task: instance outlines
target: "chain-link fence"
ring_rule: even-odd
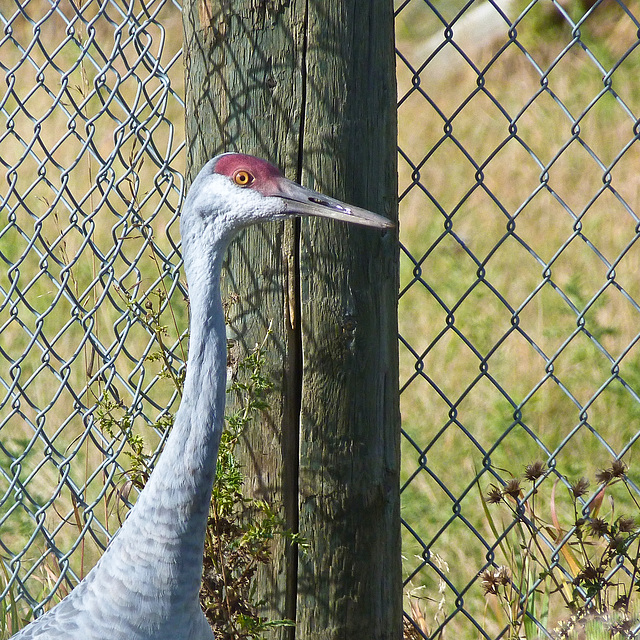
[[[557,637],[586,625],[586,637],[632,637],[640,627],[632,594],[637,586],[638,447],[640,403],[640,318],[638,176],[640,94],[638,90],[640,8],[636,2],[594,1],[556,2],[504,0],[469,2],[396,1],[399,93],[401,238],[403,243],[400,308],[403,439],[403,548],[405,572],[406,634],[410,637]],[[596,636],[589,625],[603,627]]]
[[[639,300],[638,132],[639,6],[630,2],[436,2],[397,0],[402,263],[400,308],[403,433],[403,523],[407,637],[547,637],[571,611],[624,608],[637,577],[636,524],[618,517],[637,514],[635,447],[640,409]],[[35,608],[68,591],[91,566],[118,525],[129,493],[161,444],[166,416],[178,403],[172,377],[181,375],[187,318],[179,272],[177,214],[183,194],[183,121],[180,8],[173,1],[4,2],[0,2],[0,63],[6,86],[0,99],[0,162],[3,168],[0,293],[0,523],[3,566],[0,595],[8,607],[16,597]],[[623,634],[639,627],[622,620]]]
[[[136,475],[124,471],[144,472],[144,451],[156,449],[161,439],[138,427],[153,424],[161,437],[163,418],[176,402],[176,392],[165,382],[167,366],[179,371],[184,353],[177,346],[186,328],[186,314],[165,318],[168,302],[177,296],[181,304],[171,305],[176,315],[185,307],[179,273],[177,214],[183,192],[183,118],[180,9],[172,1],[79,3],[39,0],[18,3],[6,0],[0,4],[3,37],[0,41],[0,64],[5,87],[0,96],[0,157],[4,186],[1,191],[0,276],[0,523],[3,566],[1,596],[6,604],[19,596],[38,608],[69,590],[92,565],[116,528]],[[154,357],[159,331],[172,353],[166,360]]]

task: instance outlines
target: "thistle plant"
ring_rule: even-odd
[[[552,472],[543,462],[536,462],[526,467],[522,478],[514,477],[501,486],[490,485],[481,497],[487,520],[498,542],[488,556],[489,563],[479,575],[481,586],[498,621],[509,628],[509,638],[539,638],[540,630],[549,628],[550,611],[559,621],[552,637],[560,639],[579,637],[588,639],[632,637],[639,623],[635,614],[640,584],[640,529],[636,519],[640,504],[627,478],[627,466],[620,460],[613,460],[610,466],[596,473],[597,488],[591,495],[587,478],[581,478],[566,486],[569,508],[556,496],[560,478],[553,483],[546,481]],[[617,515],[612,488],[615,484],[622,486],[635,513]],[[502,509],[502,526],[498,526],[494,508]],[[505,564],[498,564],[496,556],[501,556]],[[541,495],[550,486],[548,497]]]

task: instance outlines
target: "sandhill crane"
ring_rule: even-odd
[[[13,639],[70,640],[213,640],[214,635],[201,610],[198,597],[201,582],[203,545],[225,407],[226,357],[225,325],[220,292],[221,265],[228,244],[240,229],[261,221],[278,220],[300,215],[320,216],[381,229],[393,226],[386,218],[311,191],[283,177],[276,167],[265,161],[245,154],[229,153],[217,156],[204,165],[189,190],[181,217],[182,250],[190,297],[190,341],[183,397],[161,457],[131,512],[97,564],[64,600],[15,635]]]

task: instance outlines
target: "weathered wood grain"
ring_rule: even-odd
[[[273,571],[261,575],[261,593],[269,602],[266,615],[296,617],[295,639],[401,638],[401,592],[398,477],[399,431],[396,335],[397,235],[312,219],[249,229],[231,248],[223,287],[235,301],[230,310],[232,357],[237,358],[260,341],[271,323],[273,334],[268,346],[269,369],[276,386],[262,424],[248,435],[244,459],[254,494],[268,498],[309,541],[310,551],[298,557],[293,549],[275,548]],[[321,191],[396,218],[396,147],[392,1],[359,0],[236,0],[232,1],[188,0],[184,5],[188,162],[191,177],[209,157],[228,149],[262,155],[282,167],[287,175]],[[275,637],[294,637],[289,630],[280,630]]]
[[[400,616],[401,608],[398,480],[399,454],[399,423],[397,394],[396,255],[394,235],[310,219],[303,221],[301,245],[303,376],[300,447],[300,530],[311,531],[311,552],[301,557],[298,569],[298,634],[304,639],[401,638]],[[310,2],[306,67],[307,106],[304,119],[304,180],[327,193],[395,219],[396,211],[396,129],[392,15],[390,3],[361,0],[345,2]]]

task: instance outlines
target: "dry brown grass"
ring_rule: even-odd
[[[5,265],[0,271],[0,287],[7,293],[17,284],[17,290],[0,300],[0,337],[5,385],[11,383],[11,369],[19,386],[0,397],[1,451],[0,464],[8,475],[33,476],[28,483],[30,498],[15,494],[6,477],[0,478],[0,493],[8,492],[2,515],[21,500],[47,506],[45,520],[48,531],[57,531],[56,546],[70,555],[71,567],[82,576],[98,559],[101,549],[89,535],[75,548],[83,516],[60,471],[64,457],[74,461],[66,471],[76,487],[87,485],[82,498],[87,502],[99,501],[92,514],[113,532],[123,512],[111,490],[104,496],[106,476],[97,472],[106,457],[86,435],[85,422],[106,388],[104,381],[93,377],[104,363],[85,338],[88,329],[108,348],[115,369],[127,382],[114,382],[123,401],[129,403],[134,386],[146,387],[162,365],[147,361],[144,373],[136,366],[154,344],[149,332],[138,324],[130,325],[129,299],[157,301],[149,289],[162,289],[158,262],[153,259],[147,232],[165,254],[171,249],[167,233],[177,242],[179,235],[172,210],[178,205],[178,195],[162,177],[143,144],[145,132],[138,136],[128,119],[131,112],[143,123],[154,106],[165,116],[155,121],[151,136],[160,153],[175,154],[184,139],[184,113],[177,99],[169,97],[165,105],[159,100],[161,84],[141,63],[124,18],[111,6],[106,16],[97,14],[98,3],[79,3],[84,20],[74,23],[75,40],[60,44],[68,25],[45,0],[31,0],[20,15],[13,3],[5,3],[0,10],[12,29],[0,48],[7,86],[1,118],[4,135],[0,141],[0,156],[5,166],[3,221],[0,225],[0,249]],[[165,67],[182,45],[180,10],[167,2],[141,39]],[[33,529],[32,519],[18,506],[2,523],[3,555],[20,551]],[[45,595],[52,586],[51,571],[57,571],[55,559],[49,555],[28,582],[33,595]],[[187,326],[186,304],[177,293],[174,319],[166,313],[170,344]],[[39,535],[23,558],[23,574],[48,547]],[[170,394],[170,384],[160,380],[148,393],[162,408]],[[180,61],[169,70],[173,90],[182,95],[185,78]],[[139,416],[133,426],[143,433],[150,452],[159,440]],[[179,152],[171,163],[174,170],[184,173],[184,152]],[[76,305],[60,294],[60,283],[66,281],[66,292],[83,307],[76,317]],[[64,3],[58,5],[69,21],[75,13],[72,6]],[[150,107],[135,75],[141,79],[147,95],[155,95]],[[159,410],[149,405],[143,410],[153,420]],[[116,346],[127,330],[126,353]],[[108,174],[101,174],[105,159],[113,157]],[[113,61],[103,72],[104,58],[116,51]],[[94,430],[108,441],[112,438],[97,424]],[[43,438],[56,447],[51,460]],[[122,255],[107,264],[119,244]],[[17,455],[23,455],[20,467],[10,466]],[[29,50],[31,62],[23,62],[23,49]],[[81,58],[78,43],[91,54]],[[125,467],[131,463],[122,455],[118,461]],[[31,338],[40,331],[48,340]],[[134,13],[142,12],[142,4],[134,4]],[[139,259],[138,269],[126,262]],[[30,448],[35,428],[39,436]]]
[[[449,77],[427,67],[420,77],[422,89],[435,106],[416,91],[399,109],[400,146],[419,167],[421,188],[412,187],[401,202],[401,241],[420,263],[420,275],[431,291],[415,280],[413,263],[402,257],[401,288],[414,283],[400,299],[400,332],[418,354],[431,384],[418,375],[401,396],[404,429],[426,452],[426,467],[403,492],[403,516],[426,544],[451,567],[449,578],[457,590],[464,590],[482,567],[486,550],[461,519],[466,519],[483,537],[492,540],[472,478],[487,465],[481,450],[490,451],[492,465],[519,474],[527,464],[554,451],[558,471],[573,479],[605,465],[637,435],[640,408],[632,393],[640,394],[640,347],[634,343],[640,324],[640,311],[629,299],[640,300],[640,243],[636,242],[640,148],[635,140],[634,120],[610,92],[592,104],[603,89],[602,73],[585,52],[575,46],[548,73],[548,92],[541,89],[541,74],[513,43],[487,70],[480,90],[476,73],[464,63]],[[584,39],[607,70],[637,41],[635,25],[616,8],[608,4],[583,29]],[[571,36],[532,14],[518,26],[519,40],[542,69],[547,69]],[[633,113],[640,113],[640,92],[636,89],[640,54],[634,49],[612,75],[612,87]],[[426,619],[432,619],[439,602],[437,572],[428,568],[415,577],[412,585],[425,584]],[[618,372],[633,392],[616,380],[600,390],[611,376],[612,364],[585,332],[577,332],[577,318],[567,299],[584,315],[585,327],[614,359],[621,358]],[[478,586],[464,595],[464,608],[496,632]],[[416,64],[419,41],[412,38],[413,24],[420,22],[415,8],[411,23],[399,29],[401,51]],[[408,533],[403,540],[406,573],[419,565],[420,548]],[[450,637],[477,637],[468,621],[458,613],[448,627]],[[419,465],[419,454],[405,441],[403,445],[403,476],[405,481]],[[612,447],[608,452],[585,425],[564,442],[581,420],[580,411],[569,394],[587,410],[588,422]],[[408,382],[416,373],[416,358],[401,347],[401,381]],[[472,53],[473,61],[482,69],[505,40],[492,49]],[[413,184],[410,167],[400,159],[400,193]],[[522,334],[526,334],[554,363],[555,380],[547,376],[546,361]],[[411,87],[411,75],[399,65],[399,96]],[[455,595],[447,588],[445,613],[456,612]],[[632,478],[639,478],[633,448],[627,456]],[[609,285],[607,262],[615,267],[616,287]],[[514,423],[514,408],[505,394],[521,409],[521,424]],[[454,322],[447,329],[447,314],[437,297],[453,312]],[[549,173],[541,183],[542,170],[525,144]],[[610,188],[603,190],[603,178],[610,168]],[[451,217],[451,233],[445,233],[445,218]],[[550,96],[550,90],[563,102],[565,110]],[[576,118],[580,128],[579,141],[574,135]],[[477,166],[482,168],[481,185],[476,178]],[[483,488],[491,481],[487,475],[479,482]],[[448,494],[429,474],[445,483]],[[520,331],[511,330],[514,314]],[[525,245],[540,257],[536,261]],[[530,428],[537,441],[520,424]]]

